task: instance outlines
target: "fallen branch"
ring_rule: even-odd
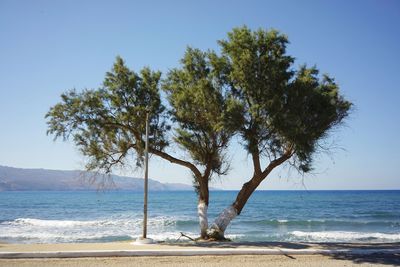
[[[175,241],[179,241],[181,239],[179,238],[185,237],[191,240],[192,241],[196,242],[197,241],[193,238],[187,235],[182,232],[180,232],[181,236]]]

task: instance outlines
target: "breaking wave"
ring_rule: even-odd
[[[30,243],[55,243],[78,242],[104,242],[130,240],[141,235],[142,219],[125,218],[92,220],[88,221],[82,220],[46,220],[31,218],[19,218],[11,221],[4,221],[0,223],[0,239],[7,242]],[[180,234],[176,229],[177,220],[171,217],[163,216],[148,219],[148,230],[153,234],[149,237],[159,241],[172,240],[179,238]],[[188,234],[195,235],[195,233],[185,232]]]
[[[310,232],[298,231],[294,231],[289,234],[289,241],[295,241],[322,242],[396,242],[400,241],[400,233],[390,233],[368,232],[359,232],[337,231],[330,231]]]
[[[400,228],[400,221],[390,221],[372,220],[366,221],[368,220],[332,220],[320,219],[298,220],[276,219],[271,219],[269,220],[243,220],[244,223],[252,225],[256,225],[261,226],[265,225],[268,226],[279,226],[283,225],[294,226],[356,226],[354,227],[361,226],[382,226],[395,227]]]

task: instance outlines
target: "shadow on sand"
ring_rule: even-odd
[[[371,264],[378,264],[394,266],[400,266],[400,253],[378,253],[366,254],[356,254],[348,253],[329,255],[330,258],[338,260],[349,260],[356,264],[368,263]],[[349,243],[324,243],[322,244],[318,244],[318,246],[324,249],[354,249],[362,251],[363,250],[380,250],[378,249],[387,250],[400,250],[400,243],[379,243],[373,244],[369,243],[365,244]]]
[[[181,242],[170,244],[172,243],[162,243],[159,245],[166,245],[170,246],[172,245],[182,247],[194,247],[215,248],[271,248],[275,248],[298,249],[305,249],[310,248],[310,245],[302,243],[277,242],[213,242],[215,241],[206,242]]]
[[[350,260],[354,263],[359,264],[365,263],[374,264],[388,265],[393,266],[400,266],[400,254],[391,254],[375,253],[373,254],[364,255],[342,254],[333,255],[329,256],[333,259],[340,260]]]
[[[295,249],[311,249],[336,250],[354,250],[361,251],[366,250],[366,252],[369,250],[400,250],[400,243],[303,243],[281,242],[180,242],[176,243],[161,243],[160,245],[176,246],[181,247],[193,247],[216,248],[264,248]],[[369,254],[355,253],[348,252],[350,253],[343,253],[326,255],[326,256],[336,260],[349,260],[356,264],[368,263],[371,264],[378,264],[396,266],[400,266],[400,253],[378,253],[380,252]],[[297,256],[283,255],[295,260]]]

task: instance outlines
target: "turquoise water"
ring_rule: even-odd
[[[227,230],[226,235],[236,241],[298,241],[321,242],[400,242],[400,191],[259,191],[254,193],[242,212],[233,222]],[[104,242],[120,240],[129,240],[140,236],[142,224],[143,193],[121,191],[100,193],[94,192],[0,192],[0,242],[23,243],[99,242]],[[149,217],[148,236],[157,240],[175,241],[182,232],[195,237],[198,231],[198,224],[196,212],[196,195],[192,192],[149,192]],[[212,191],[210,197],[209,218],[210,222],[219,212],[233,201],[238,192],[232,191]]]

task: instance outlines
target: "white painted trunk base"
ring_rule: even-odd
[[[212,226],[211,225],[211,230],[215,230],[221,233],[222,234],[224,233],[227,227],[230,223],[237,215],[237,211],[233,206],[229,206],[216,218]]]
[[[207,214],[208,206],[204,203],[206,202],[199,202],[198,207],[197,205],[198,210],[199,222],[202,235],[206,233],[208,228],[208,219]]]

